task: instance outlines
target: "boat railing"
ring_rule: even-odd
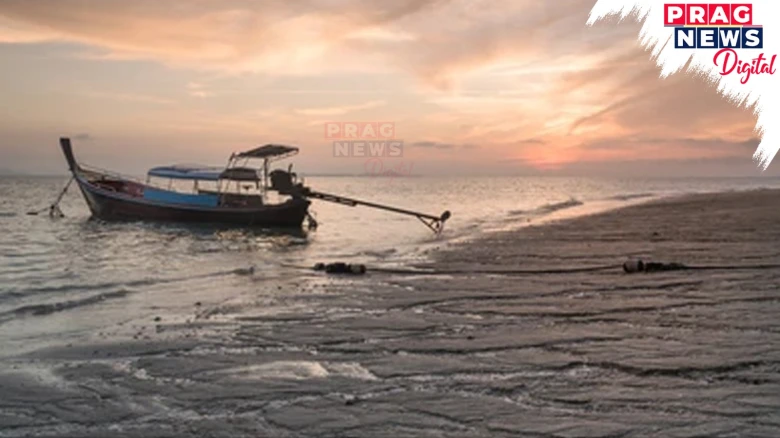
[[[91,165],[79,164],[80,168],[89,172],[125,180],[129,180],[141,184],[148,185],[145,180],[136,176],[133,176],[101,168]]]

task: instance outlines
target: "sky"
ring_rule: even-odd
[[[585,24],[594,0],[133,0],[1,0],[0,9],[0,172],[53,173],[65,171],[57,140],[60,136],[72,136],[79,160],[137,175],[152,166],[176,163],[223,164],[231,153],[267,143],[291,144],[302,148],[294,163],[299,172],[360,174],[376,167],[376,159],[334,156],[333,140],[325,137],[326,122],[393,122],[396,139],[403,142],[403,156],[379,159],[383,169],[412,169],[415,174],[548,174],[646,176],[779,176],[777,163],[762,173],[751,157],[758,143],[753,112],[724,100],[707,81],[682,73],[660,80],[659,69],[637,42],[638,24],[631,20]]]

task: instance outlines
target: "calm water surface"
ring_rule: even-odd
[[[354,208],[314,201],[313,209],[320,224],[317,231],[286,232],[133,222],[109,223],[92,220],[80,193],[73,188],[61,204],[66,217],[58,220],[24,214],[47,206],[66,182],[66,178],[8,178],[0,178],[0,359],[37,373],[36,383],[63,388],[61,366],[84,365],[84,351],[100,356],[98,345],[161,340],[167,331],[200,320],[214,325],[213,331],[186,332],[186,339],[197,339],[201,346],[187,353],[204,357],[249,357],[270,362],[226,372],[238,375],[264,376],[274,382],[334,376],[321,390],[334,391],[345,382],[375,381],[377,377],[349,359],[351,352],[342,350],[334,363],[295,359],[306,347],[281,352],[275,344],[263,345],[260,356],[255,350],[271,332],[281,345],[305,345],[318,329],[322,345],[349,340],[361,327],[342,328],[339,322],[370,312],[370,291],[383,286],[382,280],[368,278],[345,294],[339,284],[321,283],[317,276],[289,267],[341,260],[387,266],[402,266],[426,260],[434,250],[500,230],[556,219],[583,215],[659,197],[696,192],[714,192],[780,186],[778,179],[625,180],[569,178],[401,178],[311,177],[306,182],[318,190],[435,214],[449,209],[453,214],[442,236],[436,238],[414,218],[358,207]],[[155,369],[134,368],[149,355],[160,355],[160,364],[170,368],[182,350],[178,347],[134,356],[121,349],[101,358],[113,369],[143,383]],[[124,401],[116,421],[129,417],[148,425],[167,415],[191,415],[192,406],[176,406],[177,411],[157,413],[153,419],[143,408],[153,402],[111,392],[111,398]],[[58,413],[55,417],[69,426],[63,429],[27,429],[21,426],[8,436],[23,436],[32,430],[62,437],[87,429],[95,421]],[[366,330],[387,330],[387,340],[406,330],[427,331],[411,319],[397,319],[384,326],[367,325]],[[81,349],[77,359],[58,359],[41,364],[24,358],[55,348]],[[263,409],[280,409],[287,403],[307,402],[288,394],[268,396]],[[105,387],[112,377],[92,370],[82,377]],[[203,359],[197,370],[184,367],[187,378],[194,378],[215,359]],[[16,420],[20,425],[40,424],[39,415]],[[225,406],[223,415],[234,415],[236,407]],[[391,388],[378,388],[376,394],[393,393]],[[297,326],[285,326],[288,316],[295,319]],[[102,421],[114,421],[108,412]],[[170,436],[188,435],[173,431]]]

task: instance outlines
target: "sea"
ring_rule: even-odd
[[[623,179],[566,177],[379,177],[311,176],[305,182],[316,190],[435,215],[449,210],[452,214],[440,236],[433,233],[414,217],[360,206],[351,207],[314,200],[312,210],[318,222],[317,229],[285,230],[244,229],[218,226],[136,222],[109,223],[91,218],[83,198],[74,185],[61,202],[63,218],[27,214],[47,208],[65,185],[68,177],[0,177],[0,362],[34,370],[38,384],[53,381],[62,389],[62,376],[42,365],[38,369],[28,359],[42,351],[154,339],[147,330],[167,324],[189,324],[194,315],[210,315],[210,323],[229,322],[234,329],[240,318],[274,318],[302,312],[308,301],[292,289],[320,281],[305,270],[319,262],[363,263],[370,267],[406,267],[430,261],[433,254],[493,233],[611,210],[656,199],[698,193],[750,190],[760,188],[780,188],[780,178]],[[58,429],[34,418],[0,417],[0,436],[4,436],[2,424],[6,423],[8,436],[25,436],[33,431],[50,437],[86,433],[68,414],[49,413],[74,427]],[[301,371],[299,362],[278,362],[266,371],[280,379],[320,373],[319,369]],[[353,306],[342,298],[331,307],[318,297],[318,312],[336,314]],[[191,334],[196,339],[220,346],[219,329]],[[337,369],[344,375],[365,372],[347,365]],[[374,287],[370,278],[360,286],[368,295]],[[35,430],[20,425],[39,424]],[[295,331],[284,334],[294,340]]]
[[[27,212],[46,210],[66,184],[68,177],[0,177],[0,342],[3,346],[0,356],[18,352],[8,344],[27,350],[50,338],[69,339],[102,324],[91,317],[75,321],[68,316],[80,311],[89,314],[112,300],[117,307],[130,298],[113,292],[122,287],[141,287],[154,293],[142,302],[163,306],[170,301],[166,291],[193,288],[230,297],[229,286],[221,278],[237,270],[251,270],[256,277],[278,278],[293,275],[288,266],[310,267],[317,263],[347,262],[386,267],[399,267],[425,261],[432,252],[445,250],[449,244],[475,239],[484,234],[605,211],[658,198],[695,193],[733,191],[780,187],[779,178],[623,179],[544,177],[308,177],[305,184],[324,192],[436,215],[449,210],[452,214],[440,236],[433,233],[414,217],[360,206],[351,207],[314,200],[311,210],[318,223],[317,229],[285,230],[244,229],[228,227],[136,222],[110,223],[92,219],[86,204],[74,184],[60,203],[65,218],[52,219],[45,212],[34,216]],[[42,317],[27,325],[28,309],[60,320],[60,324],[48,325]]]

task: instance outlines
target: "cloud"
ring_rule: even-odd
[[[390,30],[379,27],[367,27],[351,34],[347,35],[347,39],[370,41],[389,42],[400,42],[415,41],[416,37],[412,34],[406,32]]]
[[[79,141],[90,141],[92,140],[92,136],[88,133],[80,133],[73,135],[72,138]]]
[[[546,141],[536,138],[532,138],[523,140],[517,142],[517,144],[526,145],[541,145],[546,144]]]
[[[635,49],[606,59],[592,68],[566,74],[562,79],[560,91],[561,96],[579,91],[598,96],[598,104],[595,109],[577,119],[570,125],[569,134],[576,134],[580,128],[603,124],[613,124],[623,128],[638,127],[650,132],[656,132],[660,129],[667,131],[674,130],[673,136],[681,136],[688,132],[720,126],[755,124],[755,116],[750,109],[740,108],[718,95],[713,84],[696,76],[681,74],[659,80],[659,68],[649,61],[649,53]],[[615,69],[611,66],[627,62],[630,68]]]
[[[16,44],[39,43],[56,39],[57,35],[45,29],[39,29],[28,25],[4,18],[0,12],[0,43],[7,44]]]
[[[214,96],[213,92],[207,90],[205,85],[201,83],[197,82],[189,82],[186,87],[189,95],[193,97],[200,98],[204,98]]]
[[[173,100],[152,95],[137,94],[114,92],[90,91],[84,93],[84,96],[89,97],[88,98],[113,100],[127,102],[131,102],[146,103],[158,105],[171,105],[175,103]]]
[[[295,110],[295,113],[306,116],[334,116],[343,115],[348,113],[380,107],[386,105],[386,102],[382,100],[374,100],[360,104],[339,106],[329,107],[315,108],[299,109]]]
[[[475,144],[469,143],[462,144],[458,143],[450,143],[430,141],[419,141],[411,144],[412,147],[427,149],[451,150],[456,149],[472,150],[481,148],[480,146]]]
[[[105,50],[109,56],[121,59],[153,59],[176,65],[232,71],[268,71],[281,72],[322,56],[331,46],[352,35],[381,34],[376,28],[437,4],[441,0],[397,0],[380,4],[366,0],[295,0],[259,2],[248,0],[195,1],[122,0],[4,0],[0,5],[0,41],[38,41],[43,40],[79,43]]]
[[[578,161],[608,161],[623,160],[637,156],[655,159],[673,159],[686,160],[694,158],[704,158],[747,157],[756,148],[760,140],[754,137],[734,140],[719,138],[691,138],[687,137],[679,138],[625,138],[618,137],[583,143],[579,148],[582,154]]]
[[[603,160],[614,162],[640,156],[649,159],[687,159],[697,156],[704,158],[728,156],[751,156],[750,147],[758,146],[754,134],[755,116],[750,109],[737,107],[717,94],[712,84],[698,77],[680,74],[660,80],[658,68],[649,61],[649,54],[639,49],[627,52],[619,52],[588,69],[566,73],[562,78],[554,95],[564,99],[574,96],[593,96],[584,101],[583,110],[567,125],[566,135],[560,140],[576,144],[567,155],[567,161],[594,161]],[[610,68],[621,64],[630,68]]]
[[[504,62],[509,59],[556,58],[566,54],[609,49],[622,31],[604,26],[588,29],[584,24],[591,5],[589,0],[558,0],[551,2],[520,0],[497,2],[490,0],[397,0],[382,2],[371,0],[294,0],[280,1],[222,0],[218,1],[160,0],[3,0],[0,5],[0,41],[57,41],[84,44],[101,52],[93,55],[111,59],[150,59],[177,66],[238,72],[248,71],[278,74],[310,74],[342,68],[354,70],[360,68],[375,72],[394,70],[411,72],[427,83],[446,88],[461,75],[498,61]]]

